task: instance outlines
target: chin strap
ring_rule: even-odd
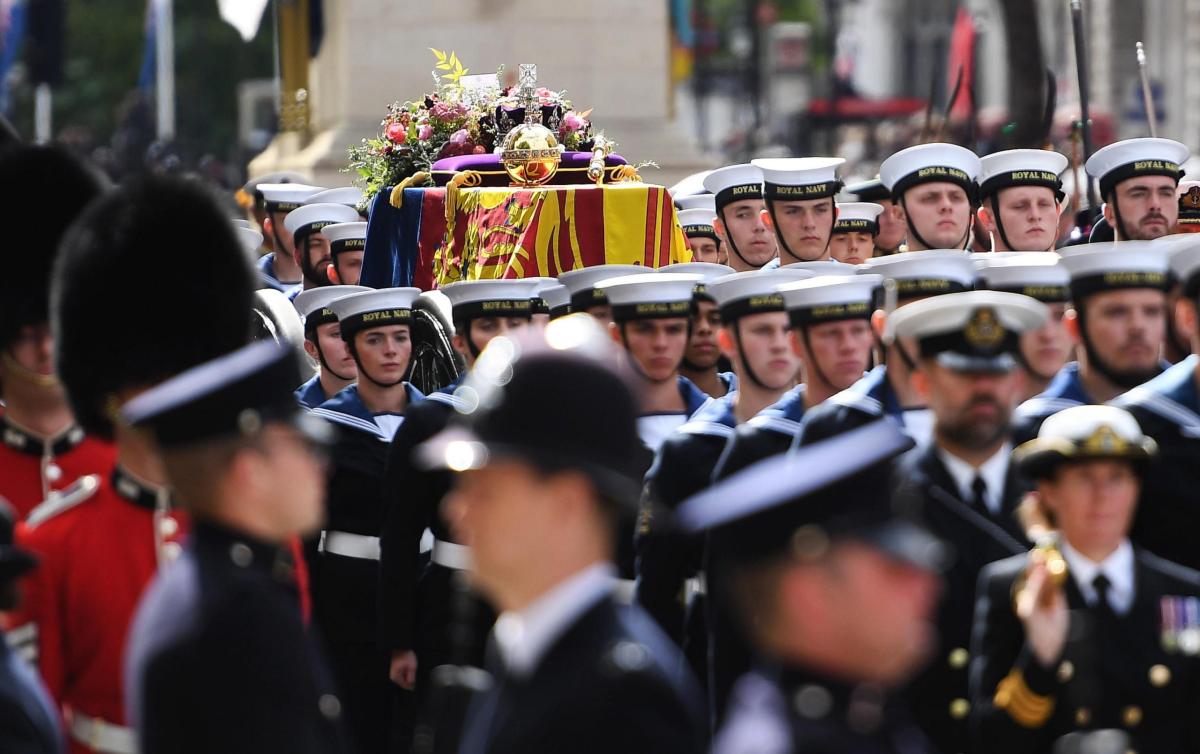
[[[806,260],[791,250],[784,238],[776,216],[773,200],[767,199],[765,203],[775,229],[775,236],[779,246],[782,251],[786,251],[789,256],[801,262],[817,260]],[[834,198],[830,196],[830,200],[833,211],[829,234],[828,232],[826,236],[826,243],[823,248],[821,256],[825,256],[828,251],[832,235],[832,227],[836,220],[836,202]],[[782,264],[782,254],[780,258]]]
[[[753,269],[759,269],[767,263],[755,265],[747,260],[739,251],[736,244],[733,240],[732,234],[729,230],[729,225],[725,217],[724,212],[725,208],[723,207],[719,210],[718,214],[726,231],[724,240],[726,244],[736,257],[740,260],[747,266]]]
[[[322,369],[328,372],[338,379],[345,381],[353,381],[355,377],[349,377],[341,375],[329,365],[324,355],[319,340],[314,338],[313,343],[318,355],[318,361]]]
[[[1087,331],[1086,314],[1086,306],[1081,303],[1076,310],[1079,335],[1087,356],[1089,369],[1093,369],[1110,382],[1124,389],[1133,389],[1147,380],[1145,375],[1118,372],[1105,362],[1093,346]]]
[[[911,215],[908,210],[905,198],[903,195],[898,199],[899,204],[905,211],[905,220],[908,232],[912,238],[914,238],[926,249],[931,249],[938,248],[926,241],[916,229],[911,220]],[[969,219],[964,235],[955,248],[966,249],[969,243],[972,224]]]
[[[2,359],[7,373],[23,382],[45,389],[62,388],[62,383],[56,374],[45,375],[26,368],[14,359],[8,350],[4,349],[2,353]]]
[[[1108,203],[1112,206],[1116,229],[1119,235],[1118,241],[1132,240],[1131,236],[1126,230],[1117,200],[1117,195],[1114,189],[1110,194],[1110,198],[1107,199]],[[1089,352],[1089,359],[1092,357]]]
[[[367,381],[377,386],[384,388],[391,388],[402,384],[406,381],[413,366],[411,358],[408,364],[404,375],[398,380],[391,382],[382,382],[372,377],[362,363],[353,342],[347,344],[356,366],[358,377],[361,378],[366,377]]]
[[[622,345],[629,357],[628,361],[632,370],[641,378],[653,384],[661,384],[669,381],[675,378],[678,372],[678,364],[674,374],[670,377],[664,380],[656,380],[647,375],[640,365],[630,349],[628,343],[626,329],[627,323],[621,322],[619,325],[619,331],[621,335]],[[691,333],[691,326],[689,317],[688,332],[689,340]]]

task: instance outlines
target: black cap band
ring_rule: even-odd
[[[781,294],[775,293],[769,293],[736,299],[726,303],[718,309],[724,322],[732,322],[742,317],[754,314],[770,312],[780,312],[785,310],[784,300]]]
[[[689,239],[699,237],[709,238],[716,242],[720,242],[713,225],[709,224],[693,224],[683,226],[684,235]]]
[[[858,218],[853,219],[839,219],[835,221],[832,230],[833,234],[842,233],[858,232],[869,233],[872,235],[877,235],[879,231],[878,221]]]
[[[320,230],[329,225],[335,224],[335,221],[331,221],[321,220],[302,225],[295,230],[293,234],[294,245],[298,247],[301,246],[301,240]]]
[[[896,182],[892,189],[892,194],[898,197],[910,188],[920,184],[936,182],[948,182],[960,186],[971,197],[975,189],[975,183],[965,172],[957,168],[946,166],[929,166],[918,170],[905,176]]]
[[[1078,302],[1088,295],[1104,291],[1125,289],[1148,288],[1165,291],[1168,287],[1169,281],[1167,273],[1158,271],[1110,271],[1071,280],[1070,288],[1073,299]]]
[[[1132,162],[1113,169],[1100,178],[1099,185],[1101,196],[1107,196],[1114,189],[1116,184],[1133,177],[1148,175],[1161,175],[1175,179],[1176,183],[1183,177],[1184,172],[1177,163],[1164,160],[1150,159]]]
[[[452,318],[456,321],[460,322],[482,317],[530,317],[533,313],[533,302],[529,299],[505,300],[490,300],[474,301],[456,304],[452,308]]]
[[[919,296],[964,292],[972,289],[958,281],[944,278],[917,278],[915,279],[898,279],[894,280],[898,297],[903,298]]]
[[[549,308],[549,315],[552,320],[568,315],[572,313],[572,308],[570,304],[561,305]]]
[[[608,305],[608,299],[606,294],[602,290],[594,288],[589,288],[573,293],[570,299],[570,307],[573,312],[585,312],[592,307]]]
[[[794,327],[800,327],[816,324],[854,319],[860,319],[869,320],[873,312],[872,302],[866,301],[857,301],[835,304],[825,304],[792,308],[788,310],[790,320]]]
[[[628,304],[613,305],[612,310],[613,320],[620,322],[635,320],[690,317],[692,309],[692,301],[634,303]]]
[[[361,251],[365,250],[365,238],[349,238],[337,240],[331,242],[331,256],[335,257],[339,254],[346,251]]]
[[[412,313],[411,309],[394,308],[376,311],[365,312],[349,316],[341,320],[341,337],[349,343],[355,333],[371,328],[395,325],[409,325],[412,320]]]
[[[994,194],[1005,188],[1016,186],[1032,186],[1050,188],[1058,198],[1061,191],[1061,181],[1057,175],[1049,171],[1033,170],[1024,170],[1022,171],[1007,171],[991,177],[979,186],[979,198],[985,198]]]
[[[333,310],[328,307],[323,307],[313,311],[305,316],[304,324],[306,328],[315,327],[326,324],[338,322],[338,318]]]
[[[268,212],[282,212],[286,213],[298,209],[303,203],[295,201],[275,201],[265,200],[265,207]]]
[[[531,299],[530,304],[531,304],[530,313],[533,315],[546,315],[550,314],[550,307],[544,299],[538,297]]]
[[[1071,292],[1069,286],[1059,285],[1049,285],[1028,284],[1024,285],[1004,286],[988,286],[988,290],[1020,294],[1045,303],[1062,303],[1071,301]]]
[[[715,194],[715,206],[718,213],[726,206],[732,203],[745,200],[763,199],[763,186],[759,183],[730,186]]]
[[[798,186],[769,183],[764,183],[763,197],[770,200],[787,201],[801,201],[825,198],[836,195],[840,191],[843,184],[838,180],[815,184],[799,185]]]

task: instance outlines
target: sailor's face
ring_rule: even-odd
[[[875,239],[875,244],[877,248],[888,250],[894,250],[903,242],[906,232],[902,211],[889,199],[877,199],[873,201],[884,207],[884,211],[877,218],[879,225],[879,233]]]
[[[412,347],[408,325],[392,325],[371,328],[355,334],[355,344],[361,367],[374,381],[384,384],[399,382],[407,373]]]
[[[992,231],[997,250],[1026,251],[1045,251],[1054,247],[1056,241],[1060,207],[1051,188],[1037,186],[1016,186],[999,190],[996,199],[998,204],[1000,221],[1011,247],[1006,245],[997,228]],[[991,210],[991,200],[985,200],[985,207]]]
[[[1085,312],[1084,324],[1090,346],[1110,370],[1128,375],[1132,386],[1148,379],[1157,371],[1166,329],[1166,297],[1162,291],[1147,288],[1105,291],[1090,294],[1084,302]]]
[[[731,349],[730,358],[740,364],[743,374],[747,365],[761,385],[772,390],[784,390],[792,385],[800,365],[799,358],[789,339],[791,325],[786,312],[764,312],[740,317],[732,326],[741,349]],[[744,373],[741,379],[747,379]]]
[[[930,244],[929,248],[961,248],[966,238],[971,218],[971,207],[965,190],[956,184],[945,182],[932,182],[918,185],[905,192],[903,209],[907,212],[909,220],[920,236]],[[923,248],[915,237],[908,237],[909,250],[918,250]]]
[[[1176,196],[1176,180],[1168,176],[1137,176],[1118,183],[1114,189],[1121,222],[1130,238],[1121,240],[1151,240],[1174,232],[1178,217],[1178,202]],[[1110,202],[1105,209],[1105,214],[1111,224],[1120,232],[1115,220],[1114,209]]]
[[[358,285],[361,275],[364,251],[356,250],[354,251],[343,251],[337,255],[335,266],[340,284],[351,285]]]
[[[1051,378],[1063,367],[1070,357],[1073,345],[1064,321],[1066,303],[1048,303],[1049,316],[1044,324],[1036,330],[1021,334],[1021,349],[1026,368],[1034,377],[1044,380]]]
[[[721,354],[717,342],[717,332],[721,326],[721,319],[716,304],[711,301],[701,300],[696,303],[695,312],[692,318],[692,330],[686,352],[686,362],[702,370],[715,367]]]
[[[773,201],[773,214],[770,219],[775,223],[776,238],[783,240],[779,245],[782,264],[803,261],[818,261],[825,258],[835,216],[834,202],[830,197],[800,201]]]
[[[875,237],[867,232],[851,231],[853,232],[837,233],[830,238],[830,255],[833,260],[849,264],[862,264],[874,256]]]
[[[803,354],[806,378],[811,381],[822,380],[828,382],[828,387],[835,391],[846,389],[862,377],[869,363],[871,348],[874,342],[869,322],[865,319],[850,319],[846,320],[809,325],[803,331],[797,330],[795,336]]]
[[[1016,368],[1006,374],[963,372],[945,367],[933,360],[925,360],[921,365],[918,378],[914,382],[934,414],[936,435],[959,446],[973,450],[988,450],[1008,435],[1012,414],[1022,395],[1024,374]]]
[[[341,336],[340,324],[335,322],[318,325],[316,332],[319,345],[326,364],[335,372],[335,376],[349,380],[355,379],[356,373],[356,366],[348,346]]]
[[[311,233],[306,241],[307,247],[306,251],[309,268],[323,277],[325,270],[331,262],[331,252],[329,239],[319,232]],[[351,284],[347,280],[346,284]]]
[[[660,319],[636,320],[625,323],[623,335],[629,357],[634,361],[639,372],[652,382],[663,382],[671,379],[676,375],[688,342],[688,320],[684,318],[664,318]]]
[[[692,251],[693,261],[699,262],[718,263],[718,256],[719,254],[718,243],[711,238],[703,236],[688,238],[689,247]]]
[[[738,272],[760,268],[776,256],[777,250],[775,237],[763,220],[762,215],[765,205],[762,199],[749,199],[730,203],[722,208],[714,224],[727,249],[729,265]]]

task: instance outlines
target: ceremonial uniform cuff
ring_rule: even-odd
[[[1054,712],[1056,699],[1053,693],[1056,685],[1054,674],[1040,664],[1029,648],[1025,647],[1019,655],[1014,667],[997,686],[993,699],[994,706],[1005,711],[1015,722],[1025,728],[1033,729],[1043,727]]]
[[[1043,666],[1031,647],[1024,645],[1014,665],[1014,669],[1022,674],[1029,689],[1036,694],[1043,695],[1055,694],[1058,684],[1054,669],[1059,664],[1056,660],[1049,667]]]

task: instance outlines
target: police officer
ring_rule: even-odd
[[[0,425],[0,495],[12,505],[18,518],[23,519],[38,503],[86,475],[109,470],[113,460],[112,446],[85,433],[75,420],[61,382],[56,378],[49,315],[49,293],[51,272],[65,229],[106,186],[97,172],[58,147],[10,147],[0,159],[0,182],[13,188],[7,201],[4,250],[5,271],[0,280]],[[63,193],[64,184],[73,188]]]
[[[645,268],[635,265],[625,265],[607,264],[567,271],[559,274],[558,279],[568,289],[570,296],[570,313],[587,313],[600,321],[605,325],[612,321],[611,309],[605,293],[597,285],[607,279],[646,272]]]
[[[836,174],[837,168],[846,161],[842,158],[824,157],[756,159],[751,161],[763,174],[763,222],[774,232],[779,252],[776,262],[770,263],[770,267],[801,262],[821,261],[829,258],[829,242],[837,212],[834,196],[841,190],[842,184]]]
[[[879,219],[885,211],[881,205],[867,202],[837,202],[837,219],[834,224],[830,241],[830,259],[835,261],[853,265],[865,263],[869,259],[875,256],[875,243],[880,231]]]
[[[695,691],[672,644],[640,609],[614,600],[613,540],[616,521],[636,506],[642,468],[636,426],[638,401],[614,367],[616,356],[595,322],[573,315],[549,324],[543,343],[520,340],[498,349],[494,340],[465,384],[481,399],[467,407],[461,420],[425,445],[428,462],[456,471],[455,488],[444,505],[458,539],[471,547],[473,581],[500,609],[488,664],[494,681],[472,706],[459,750],[465,754],[539,751],[606,752],[624,751],[695,752],[702,749],[701,721]]]
[[[482,666],[485,640],[496,615],[492,607],[469,591],[459,600],[461,576],[470,563],[470,551],[454,535],[438,509],[452,482],[446,472],[426,469],[416,463],[415,448],[444,429],[456,408],[467,406],[466,400],[455,395],[461,379],[432,393],[409,413],[404,426],[396,433],[389,449],[384,487],[385,503],[380,541],[380,626],[383,645],[389,652],[391,682],[405,688],[417,688],[424,723],[430,714],[432,670],[444,664]],[[510,335],[529,327],[532,314],[531,299],[537,283],[530,280],[500,280],[459,281],[440,289],[450,301],[455,333],[451,343],[462,357],[468,374],[491,339]],[[421,539],[427,528],[434,537],[428,565],[421,558]],[[466,608],[456,615],[456,601]]]
[[[923,661],[935,635],[931,617],[936,602],[941,546],[930,534],[893,512],[890,497],[890,460],[913,444],[892,422],[878,421],[826,441],[803,447],[793,456],[778,456],[753,465],[684,503],[680,521],[690,532],[708,532],[713,557],[711,587],[744,628],[758,653],[757,669],[738,682],[726,723],[715,740],[715,752],[932,752],[895,693]]]
[[[369,288],[353,285],[336,285],[306,291],[298,294],[293,303],[298,314],[303,320],[305,353],[318,364],[318,373],[306,381],[296,389],[297,400],[307,408],[315,408],[353,383],[357,377],[357,368],[346,343],[341,337],[337,317],[332,307],[332,302],[346,295],[369,291]]]
[[[638,535],[638,601],[658,622],[665,632],[683,646],[697,675],[706,676],[707,636],[704,617],[701,547],[697,543],[682,541],[673,529],[669,514],[685,499],[710,485],[738,425],[776,401],[792,383],[799,363],[789,341],[789,321],[776,288],[787,272],[740,272],[709,283],[708,292],[714,299],[724,325],[719,338],[739,377],[739,389],[706,404],[665,440],[646,478]]]
[[[1045,324],[1036,330],[1022,334],[1020,364],[1026,376],[1022,399],[1025,400],[1043,392],[1073,354],[1073,344],[1066,326],[1065,317],[1070,298],[1069,277],[1066,268],[1060,264],[1058,254],[1051,252],[1027,252],[1011,257],[997,257],[991,254],[981,255],[984,259],[976,259],[975,263],[979,271],[979,287],[983,289],[1017,293],[1038,300],[1047,306],[1048,314]]]
[[[346,725],[357,749],[363,752],[384,752],[395,725],[400,730],[398,694],[388,679],[388,655],[379,645],[378,600],[381,520],[387,505],[383,487],[389,444],[411,408],[425,397],[406,380],[413,346],[411,338],[412,308],[419,291],[414,288],[387,288],[342,296],[331,303],[344,339],[357,365],[358,380],[311,412],[331,422],[337,433],[331,451],[331,473],[328,480],[326,523],[315,548],[308,547],[312,564],[314,617],[324,636],[346,716]]]
[[[64,717],[73,752],[118,752],[131,750],[134,744],[122,691],[121,664],[135,608],[150,580],[178,553],[188,520],[174,505],[157,451],[145,435],[116,419],[116,409],[128,399],[172,375],[244,345],[249,340],[255,276],[251,260],[237,240],[232,225],[208,191],[189,181],[148,177],[98,198],[80,217],[62,245],[52,291],[56,365],[78,420],[87,432],[116,440],[116,464],[84,478],[35,509],[17,539],[40,558],[42,564],[26,583],[26,601],[13,633],[32,654],[58,707],[71,713]],[[188,280],[187,286],[163,286],[163,275]],[[163,238],[175,238],[171,255],[162,255]],[[188,232],[179,234],[179,218],[186,218]]]
[[[304,626],[286,544],[294,537],[311,533],[321,524],[323,466],[311,446],[329,440],[327,424],[302,412],[290,393],[299,373],[295,352],[268,340],[247,346],[187,371],[130,401],[123,410],[123,420],[154,435],[170,482],[192,517],[193,530],[180,563],[154,582],[139,610],[130,636],[128,698],[139,752],[346,752],[340,725],[340,704],[312,633]]]
[[[889,157],[880,167],[880,178],[904,216],[907,251],[956,248],[967,249],[971,241],[972,211],[980,165],[979,158],[969,150],[953,144],[933,143],[909,147]]]
[[[739,164],[716,169],[704,178],[703,187],[715,197],[716,218],[714,226],[728,255],[727,264],[738,272],[760,269],[776,258],[778,253],[775,236],[764,219],[763,175],[760,169],[751,164]]]
[[[1018,368],[1020,336],[1041,326],[1047,315],[1043,304],[1019,294],[988,291],[973,291],[930,298],[898,308],[890,317],[885,338],[903,343],[919,366],[911,380],[929,404],[934,417],[932,441],[913,450],[897,461],[898,498],[919,511],[930,531],[954,548],[956,556],[945,572],[945,591],[938,608],[938,650],[909,690],[917,720],[940,751],[960,752],[969,749],[967,672],[976,580],[985,564],[1024,551],[1025,533],[1015,514],[1018,503],[1030,486],[1011,464],[1010,419],[1019,398],[1023,374]]]
[[[1200,669],[1200,621],[1194,608],[1200,603],[1200,574],[1163,560],[1130,543],[1127,535],[1143,480],[1156,447],[1128,412],[1113,406],[1076,406],[1047,418],[1036,439],[1019,446],[1013,458],[1037,483],[1037,509],[1058,537],[1035,551],[992,564],[980,576],[972,674],[973,718],[980,752],[1117,751],[1186,751],[1196,747],[1200,708],[1194,690]],[[1076,739],[1075,746],[1055,742]]]
[[[1032,149],[1015,149],[993,153],[980,159],[978,219],[990,237],[990,251],[1048,251],[1054,249],[1057,243],[1059,218],[1064,208],[1061,175],[1068,165],[1067,157],[1053,151]]]
[[[718,399],[736,389],[736,375],[730,371],[720,371],[721,365],[728,367],[728,361],[722,353],[718,341],[718,333],[721,328],[721,319],[717,305],[707,290],[708,283],[734,272],[728,266],[702,262],[668,264],[656,271],[663,273],[699,274],[701,278],[694,289],[694,301],[688,345],[680,365],[680,374],[688,379],[707,395]]]
[[[1128,241],[1119,243],[1094,243],[1062,250],[1061,263],[1069,272],[1072,308],[1066,315],[1067,328],[1080,347],[1077,361],[1066,364],[1041,394],[1023,403],[1016,412],[1017,428],[1015,437],[1019,442],[1035,437],[1041,421],[1054,412],[1075,405],[1103,403],[1157,375],[1164,367],[1160,353],[1165,334],[1168,261],[1165,247]]]
[[[877,175],[871,179],[845,186],[844,192],[855,197],[857,202],[878,204],[883,207],[883,212],[878,216],[879,232],[875,239],[875,256],[884,256],[897,253],[905,238],[906,224],[902,213],[893,200],[891,192],[885,187]]]
[[[287,214],[284,220],[284,227],[291,236],[294,256],[303,276],[300,288],[306,290],[333,284],[327,270],[332,258],[329,239],[320,231],[328,225],[359,222],[359,215],[355,210],[343,204],[325,202],[312,204],[306,203]]]
[[[1144,490],[1132,531],[1133,541],[1161,556],[1192,568],[1200,568],[1200,558],[1190,534],[1200,514],[1194,492],[1200,482],[1200,470],[1195,461],[1200,455],[1200,370],[1200,329],[1200,243],[1192,243],[1180,249],[1172,258],[1171,267],[1182,286],[1181,296],[1176,306],[1177,314],[1190,334],[1193,354],[1154,379],[1116,398],[1113,403],[1132,413],[1145,433],[1157,442],[1162,460],[1143,480]]]
[[[911,386],[909,376],[916,366],[909,352],[893,342],[881,341],[883,362],[848,388],[831,396],[807,416],[803,442],[819,440],[885,416],[898,423],[918,442],[924,442],[931,436],[932,418],[920,395]],[[948,250],[903,253],[875,258],[862,268],[863,274],[879,274],[884,278],[885,286],[894,289],[897,303],[901,305],[933,296],[970,290],[977,279],[974,267],[965,253]],[[888,314],[878,307],[872,315],[872,329],[882,337]]]
[[[1174,232],[1178,213],[1176,187],[1184,172],[1180,167],[1189,157],[1189,149],[1178,141],[1162,138],[1133,138],[1113,143],[1095,152],[1087,161],[1085,168],[1090,177],[1099,181],[1100,195],[1104,202],[1103,218],[1112,229],[1115,241],[1152,240]]]

